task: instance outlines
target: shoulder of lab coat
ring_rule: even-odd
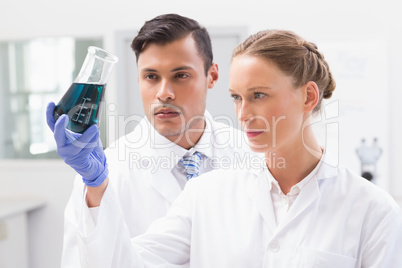
[[[348,215],[351,217],[361,217],[364,219],[361,228],[361,237],[359,257],[357,260],[357,267],[402,267],[402,254],[398,254],[402,248],[402,214],[400,206],[394,200],[389,193],[377,186],[347,169],[341,167],[338,178],[340,181],[339,186],[333,188],[339,193],[338,200],[346,200],[345,203],[350,205],[344,209],[348,209],[355,213]]]
[[[310,181],[318,186],[318,198],[314,205],[320,207],[319,211],[325,210],[325,206],[329,210],[327,215],[321,217],[334,217],[333,221],[341,226],[354,221],[361,224],[361,228],[353,231],[359,233],[360,241],[355,253],[356,267],[402,267],[402,254],[398,254],[402,246],[402,214],[401,209],[391,196],[387,192],[365,179],[342,167],[335,167],[322,163],[323,165],[316,176],[316,180]],[[203,208],[207,203],[224,202],[227,196],[231,196],[228,200],[232,199],[234,206],[240,206],[235,201],[240,195],[248,195],[252,200],[255,196],[267,191],[266,184],[261,184],[261,180],[265,180],[263,169],[251,170],[216,170],[189,181],[184,191],[185,201],[193,210]],[[236,209],[225,206],[219,213],[225,213],[225,209]],[[215,211],[209,211],[208,215],[214,215]],[[345,226],[339,230],[352,227]],[[257,183],[258,187],[250,187]],[[345,241],[352,237],[344,237]]]
[[[122,223],[121,213],[115,203],[113,189],[108,187],[102,200],[104,211],[99,212],[99,225],[90,234],[81,229],[79,238],[84,258],[81,262],[97,265],[92,267],[136,267],[145,264],[147,268],[159,265],[169,265],[169,267],[187,267],[191,255],[195,261],[209,257],[198,251],[200,246],[215,247],[226,243],[210,240],[208,245],[192,245],[193,235],[200,236],[199,232],[213,232],[215,227],[232,229],[228,226],[202,226],[192,221],[202,219],[206,223],[215,217],[232,220],[233,210],[249,211],[253,207],[242,207],[248,199],[261,194],[268,196],[267,184],[261,183],[267,180],[262,169],[251,170],[241,169],[239,170],[216,170],[190,180],[165,217],[154,222],[145,234],[134,238],[130,244],[130,237]],[[402,245],[401,210],[387,193],[346,169],[323,165],[311,183],[315,185],[318,193],[311,211],[328,211],[327,214],[319,216],[327,222],[332,216],[335,226],[356,222],[360,226],[357,230],[355,225],[338,228],[342,230],[348,228],[357,233],[358,241],[351,241],[350,245],[357,245],[352,251],[356,260],[355,267],[401,267],[401,257],[398,253]],[[252,222],[241,218],[235,218],[243,222],[248,222],[248,227],[253,228]],[[343,236],[339,233],[340,240],[356,239]],[[221,248],[223,255],[230,254],[225,248]],[[296,228],[301,223],[294,223],[291,228]],[[321,223],[321,232],[325,229]],[[300,242],[296,238],[295,245]],[[237,230],[240,236],[242,230]],[[287,236],[290,240],[295,238]]]

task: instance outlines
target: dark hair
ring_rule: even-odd
[[[205,72],[207,76],[208,71],[212,64],[213,57],[211,41],[207,31],[204,27],[200,26],[198,22],[192,19],[175,14],[165,14],[156,17],[152,20],[146,21],[142,28],[132,42],[131,47],[134,51],[136,56],[137,62],[140,54],[149,44],[153,44],[164,45],[185,37],[191,34],[195,42],[198,52],[203,59],[204,63]]]
[[[291,31],[275,30],[267,30],[256,33],[247,38],[244,42],[234,49],[232,59],[238,55],[246,54],[262,58],[273,63],[284,73],[293,77],[295,86],[301,86],[310,81],[314,81],[318,86],[320,93],[320,98],[318,103],[314,109],[315,112],[320,109],[322,98],[328,99],[332,96],[332,92],[335,90],[336,84],[329,67],[322,53],[318,51],[317,47],[314,43],[306,41],[301,37]]]

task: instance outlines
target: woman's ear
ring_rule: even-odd
[[[312,81],[310,81],[306,83],[304,87],[305,92],[305,96],[304,109],[306,112],[311,112],[315,108],[319,101],[320,97],[319,89],[316,83]]]
[[[213,88],[217,81],[219,77],[218,69],[218,65],[216,63],[212,63],[211,67],[209,68],[208,75],[208,89]]]

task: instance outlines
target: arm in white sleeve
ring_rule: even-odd
[[[94,223],[95,226],[97,224],[97,220],[99,212],[99,207],[92,207],[88,209],[90,210],[89,211],[91,215],[92,219]]]
[[[79,247],[81,267],[94,267],[98,268],[123,267],[141,268],[146,267],[173,267],[189,267],[191,225],[190,212],[192,197],[185,189],[172,206],[166,217],[158,220],[150,226],[149,230],[144,234],[131,240],[128,229],[123,219],[123,215],[120,208],[117,204],[112,185],[109,184],[106,190],[99,208],[98,217],[96,226],[91,223],[92,217],[88,207],[84,206],[83,208],[78,231],[77,239]]]
[[[175,201],[169,210],[166,216],[156,221],[150,226],[145,234],[136,237],[132,239],[133,248],[136,250],[143,260],[145,267],[189,267],[192,224],[191,214],[193,195],[190,190],[190,182]]]
[[[82,201],[82,208],[77,231],[77,242],[79,250],[80,260],[80,267],[84,268],[97,267],[95,268],[130,267],[136,267],[143,268],[142,262],[135,259],[136,255],[131,246],[130,235],[124,220],[123,215],[114,195],[113,186],[109,184],[103,196],[98,212],[97,220],[95,226],[90,210],[87,206],[84,198]]]
[[[398,268],[402,267],[402,213],[400,208],[396,204],[385,216],[380,218],[375,226],[375,229],[369,234],[369,238],[363,248],[362,263],[361,268]]]
[[[82,208],[82,201],[84,198],[84,185],[80,176],[76,176],[72,193],[65,209],[64,214],[64,229],[63,244],[61,264],[61,268],[80,268],[80,255],[78,245],[78,229]]]
[[[123,220],[120,208],[114,201],[114,193],[110,184],[104,196],[105,202],[102,201],[101,206],[96,208],[98,212],[98,219],[94,219],[92,214],[85,201],[85,186],[79,176],[77,176],[72,194],[65,210],[64,235],[63,248],[61,266],[63,268],[105,267],[136,267],[134,266],[112,266],[113,262],[114,252],[125,252],[119,249],[120,245],[128,245],[129,252],[132,253],[130,238],[125,222]],[[122,237],[125,238],[120,242],[115,240]]]

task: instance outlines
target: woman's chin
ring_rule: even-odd
[[[261,144],[253,143],[250,141],[249,140],[248,144],[250,148],[253,152],[260,153],[264,153],[268,152],[273,148],[271,148],[266,144]]]

